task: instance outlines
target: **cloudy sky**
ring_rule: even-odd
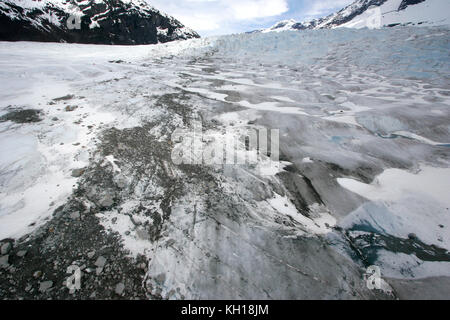
[[[315,17],[321,17],[340,9],[354,1],[355,0],[146,0],[152,5],[158,9],[173,16],[189,27],[197,31],[203,36],[217,35],[248,31],[268,27],[281,20],[290,19],[294,19],[300,21]]]

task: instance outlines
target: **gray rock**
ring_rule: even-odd
[[[24,257],[27,253],[27,251],[25,250],[21,250],[19,251],[15,254],[19,257]]]
[[[80,219],[80,213],[78,212],[73,212],[69,215],[70,217],[70,218],[74,220],[79,219]]]
[[[409,235],[408,233],[408,238],[412,240],[417,240],[418,239],[416,234],[414,233],[410,233]]]
[[[122,189],[126,187],[127,185],[127,180],[121,173],[119,176],[115,177],[115,179],[114,180],[118,188]]]
[[[9,265],[9,255],[5,255],[0,257],[0,268],[7,268]]]
[[[139,264],[139,268],[143,270],[145,270],[147,266],[147,264],[143,262]]]
[[[39,117],[40,111],[41,110],[27,109],[24,110],[21,109],[17,110],[13,110],[4,115],[0,116],[0,122],[7,121],[11,121],[17,123],[23,124],[24,123],[29,123],[42,121],[43,120]]]
[[[115,288],[115,293],[118,295],[122,295],[124,291],[125,287],[126,286],[122,283],[118,283]]]
[[[102,268],[105,266],[107,259],[102,256],[99,256],[96,261],[95,264],[97,267]]]
[[[70,106],[72,105],[68,105],[67,107],[66,105],[65,111],[68,112],[74,111],[74,110],[78,108],[78,106],[74,105]]]
[[[101,274],[103,272],[103,268],[102,267],[98,267],[97,269],[96,267],[96,274],[97,276]]]
[[[33,275],[34,279],[35,277],[36,279],[41,277],[42,275],[42,271],[38,270],[39,271],[35,271]]]
[[[75,95],[69,94],[68,95],[52,99],[54,100],[52,101],[60,101],[69,100],[75,98]]]
[[[53,286],[53,282],[51,281],[45,281],[40,283],[39,291],[43,293],[44,293],[49,290]]]
[[[95,253],[95,251],[91,251],[87,253],[88,258],[91,259],[94,257]]]
[[[9,242],[4,243],[1,247],[1,255],[5,255],[8,254],[12,247],[11,243]]]
[[[166,279],[166,275],[163,273],[160,274],[155,277],[156,284],[157,283],[161,285],[163,285]]]
[[[146,240],[150,240],[150,236],[147,230],[140,228],[139,227],[136,231],[136,235],[137,235],[139,239]]]
[[[73,178],[74,177],[79,177],[85,172],[85,168],[80,168],[76,169],[73,169],[71,174]]]
[[[107,194],[105,195],[99,199],[98,204],[102,207],[107,208],[111,207],[114,203],[114,201],[111,195]]]

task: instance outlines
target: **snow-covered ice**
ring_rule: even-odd
[[[150,46],[129,47],[32,43],[0,43],[0,118],[18,110],[39,110],[40,121],[19,123],[8,120],[0,122],[0,238],[18,238],[39,228],[78,187],[84,201],[99,210],[95,214],[106,231],[118,233],[130,257],[145,256],[149,265],[143,285],[151,295],[169,298],[353,298],[374,298],[361,277],[365,261],[347,253],[360,246],[368,261],[379,263],[388,278],[414,279],[449,275],[446,269],[450,244],[448,201],[450,162],[450,92],[449,27],[367,30],[328,30],[248,34],[190,40]],[[258,160],[256,164],[195,166],[173,164],[169,155],[176,142],[170,139],[175,128],[190,130],[194,120],[201,119],[205,133],[218,143],[239,136],[248,129],[280,129],[280,166],[265,166],[267,158],[250,149]],[[375,255],[362,249],[372,240],[380,246]],[[81,177],[72,177],[72,169],[87,168]],[[408,265],[420,265],[402,273]]]

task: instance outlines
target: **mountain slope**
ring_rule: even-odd
[[[315,19],[304,22],[297,22],[293,20],[287,20],[279,22],[267,29],[261,30],[261,32],[276,32],[288,30],[325,29],[342,27],[355,28],[362,28],[366,27],[371,28],[389,27],[401,24],[404,25],[443,25],[450,24],[450,18],[448,14],[450,11],[450,2],[443,0],[358,0],[343,9],[324,18]]]
[[[13,41],[39,41],[108,44],[150,44],[200,37],[196,32],[184,26],[178,21],[150,6],[144,0],[44,0],[40,1],[30,0],[5,0],[0,3],[0,40]]]

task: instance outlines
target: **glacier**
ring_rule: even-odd
[[[0,272],[0,297],[49,298],[236,299],[402,299],[435,297],[449,292],[450,232],[448,189],[450,166],[450,50],[449,26],[416,28],[408,27],[373,30],[336,29],[243,34],[138,46],[114,46],[20,42],[0,42],[0,240],[14,244]],[[281,170],[262,175],[259,167],[266,159],[260,157],[258,165],[174,165],[170,155],[175,143],[170,139],[175,128],[190,129],[195,121],[201,121],[205,132],[220,139],[239,135],[248,128],[279,129]],[[82,289],[71,293],[64,285],[67,266],[76,265],[83,269]],[[369,290],[363,276],[369,265],[379,265],[384,282],[383,290]],[[39,119],[11,117],[24,110],[38,110]],[[55,290],[39,291],[39,281],[52,280]],[[113,291],[118,282],[125,286],[123,296]],[[33,277],[36,270],[43,271],[40,279]],[[106,259],[106,265],[99,267],[98,258]],[[20,251],[28,252],[20,258],[15,254]]]

